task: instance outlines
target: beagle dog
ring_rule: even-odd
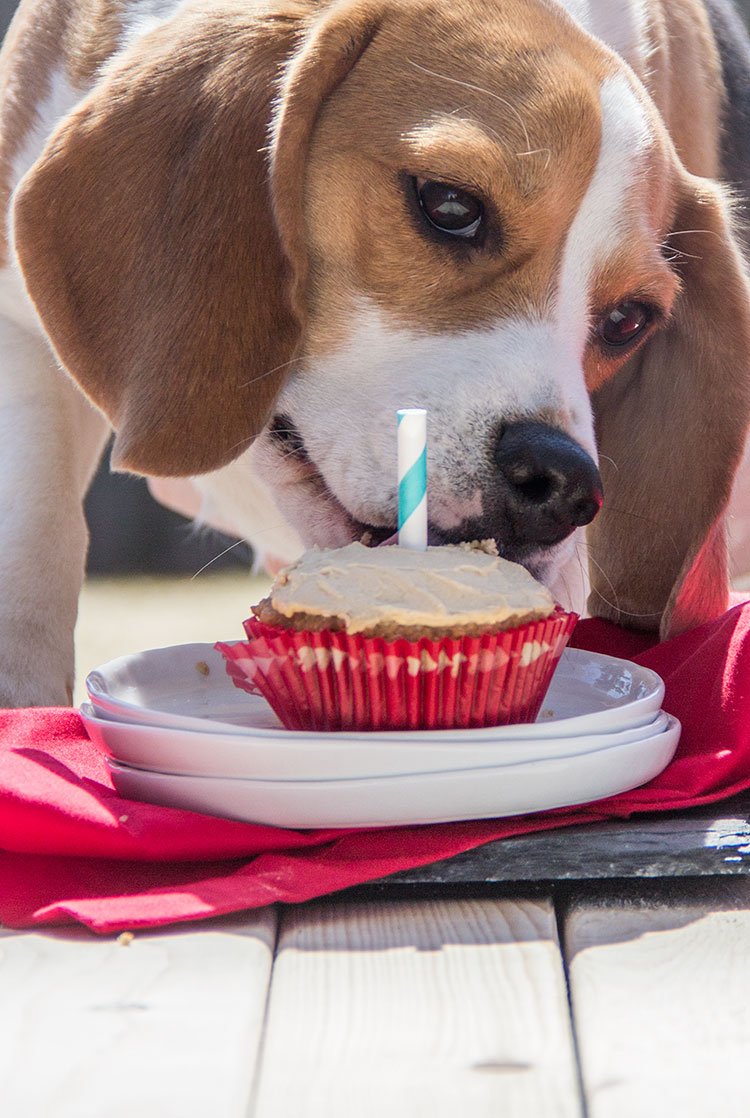
[[[586,565],[590,570],[589,612],[629,626],[672,634],[718,615],[728,605],[724,517],[750,416],[750,292],[732,212],[745,182],[745,154],[736,137],[750,115],[746,38],[731,10],[701,0],[80,0],[22,0],[0,56],[0,191],[6,216],[0,278],[0,704],[64,704],[72,698],[74,626],[87,542],[81,503],[110,429],[114,429],[113,467],[149,476],[168,499],[176,484],[198,495],[202,519],[230,526],[260,551],[292,558],[304,546],[386,541],[396,524],[395,410],[417,405],[428,409],[430,537],[434,543],[494,536],[501,553],[528,566],[567,605],[582,608]]]

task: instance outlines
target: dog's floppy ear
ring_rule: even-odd
[[[312,23],[305,7],[288,4],[277,14],[253,15],[252,5],[220,3],[203,12],[193,8],[146,35],[106,67],[96,86],[60,125],[16,192],[13,213],[14,245],[28,289],[60,361],[117,429],[113,460],[118,467],[161,476],[189,475],[217,468],[240,454],[262,427],[290,364],[298,353],[304,324],[305,242],[301,204],[307,143],[321,102],[352,67],[374,33],[377,9],[361,2],[338,4]],[[284,68],[279,119],[271,139],[271,122]],[[274,193],[279,185],[283,195],[277,208]]]
[[[594,404],[605,497],[603,508],[589,529],[592,589],[589,612],[632,628],[660,631],[662,639],[714,618],[728,607],[728,586],[724,515],[750,416],[750,288],[728,223],[725,200],[715,184],[683,174],[671,233],[666,243],[682,282],[671,319],[617,375],[594,395]]]

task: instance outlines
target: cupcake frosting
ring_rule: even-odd
[[[526,569],[497,555],[493,540],[479,545],[444,545],[417,552],[396,546],[369,548],[357,542],[336,550],[312,549],[278,575],[271,592],[271,603],[276,611],[287,618],[299,613],[338,618],[351,633],[369,630],[384,622],[431,628],[470,625],[502,625],[516,617],[533,620],[549,617],[556,605],[549,591],[532,577]]]

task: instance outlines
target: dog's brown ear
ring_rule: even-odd
[[[189,475],[217,468],[240,454],[260,430],[299,347],[304,324],[305,244],[301,203],[307,142],[321,103],[359,57],[374,30],[374,10],[362,4],[337,5],[317,22],[289,3],[276,15],[253,16],[252,6],[227,2],[178,16],[121,55],[58,130],[16,191],[13,214],[14,244],[27,287],[60,361],[117,429],[113,460],[118,467],[161,476]],[[271,122],[282,73],[288,63],[279,122],[271,140]],[[283,196],[277,210],[273,184],[281,184]]]
[[[750,288],[728,222],[724,198],[711,182],[684,176],[668,246],[683,283],[670,322],[593,398],[605,496],[603,508],[589,529],[591,581],[590,612],[632,628],[660,631],[662,639],[714,618],[728,607],[728,585],[724,515],[750,416]]]

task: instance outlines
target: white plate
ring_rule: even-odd
[[[284,729],[264,700],[237,689],[227,675],[222,657],[210,644],[191,644],[151,650],[113,660],[92,672],[85,681],[96,718],[188,730],[246,736],[249,729],[255,739],[263,737],[270,743],[291,738],[320,740],[322,734],[310,731],[291,732]],[[474,741],[512,738],[522,740],[606,733],[650,724],[659,712],[665,687],[657,673],[627,661],[580,650],[566,649],[558,666],[536,723],[470,731]],[[404,735],[400,733],[337,733],[338,741],[403,741]],[[463,731],[411,732],[410,740],[463,740]]]
[[[476,730],[464,731],[442,740],[433,740],[440,735],[401,734],[311,734],[306,736],[278,730],[273,741],[248,729],[243,736],[211,732],[211,722],[204,731],[123,723],[96,717],[91,703],[81,705],[81,714],[91,739],[106,754],[125,764],[174,774],[283,781],[368,778],[500,766],[609,748],[656,735],[667,728],[667,715],[658,711],[654,721],[644,726],[609,733],[519,740],[507,737],[503,728],[496,728],[494,736],[479,736]]]
[[[353,780],[271,781],[176,775],[142,770],[107,760],[115,786],[120,796],[244,821],[290,828],[332,828],[409,825],[508,816],[585,803],[632,789],[650,780],[665,768],[675,752],[680,734],[680,723],[669,715],[667,728],[662,733],[620,746],[580,754],[499,767]]]

